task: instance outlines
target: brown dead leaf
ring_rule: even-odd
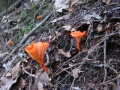
[[[70,52],[64,52],[62,49],[58,49],[58,52],[67,57],[71,57]]]
[[[102,2],[105,2],[103,3],[109,4],[111,0],[102,0]]]
[[[71,13],[73,13],[75,9],[76,8],[73,7],[69,8],[68,12],[69,11]]]
[[[16,78],[20,72],[21,71],[20,64],[22,62],[18,62],[12,69],[11,71],[12,77],[12,79]]]
[[[74,78],[77,78],[78,77],[79,69],[76,68],[72,70],[72,74]]]
[[[103,31],[103,25],[101,24],[100,23],[97,27],[97,31],[99,32]]]
[[[106,34],[110,34],[111,28],[109,24],[105,27],[105,31],[108,33]]]
[[[9,77],[5,76],[6,77],[1,77],[1,83],[0,90],[9,90],[14,83],[16,83],[17,79],[19,76],[18,74],[17,78],[13,79]]]
[[[38,85],[38,90],[44,90],[43,87],[43,85],[39,80]]]
[[[9,71],[6,75],[6,77],[10,77],[11,75],[11,73]]]
[[[48,75],[48,73],[44,71],[44,72],[41,73],[39,77],[41,79],[41,83],[45,85],[47,85],[47,83],[51,81],[51,80]]]
[[[22,78],[21,77],[19,84],[19,89],[21,90],[26,84],[26,80]]]
[[[54,23],[63,19],[65,19],[66,20],[70,18],[71,13],[64,15],[61,17],[59,17],[51,21],[53,23]]]
[[[6,77],[1,77],[1,85],[0,90],[9,90],[13,83],[16,83],[14,81]]]
[[[14,88],[13,86],[9,89],[12,90],[23,90],[23,88],[24,88],[26,84],[26,80],[21,77],[20,80],[16,80],[18,81],[14,84]]]
[[[78,0],[71,0],[71,7],[80,1]]]
[[[117,22],[115,25],[115,29],[118,30],[120,27],[120,22]]]

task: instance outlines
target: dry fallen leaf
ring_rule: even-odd
[[[39,80],[38,85],[38,90],[44,90],[43,87],[43,85]]]
[[[72,70],[72,74],[74,78],[77,78],[78,76],[79,70],[76,68]]]
[[[111,0],[102,0],[102,2],[105,2],[103,3],[109,4]]]
[[[105,26],[105,31],[108,33],[106,34],[110,34],[111,29],[110,24],[109,24]]]
[[[19,84],[19,86],[18,86],[20,90],[26,85],[26,80],[21,77]]]
[[[71,7],[75,4],[79,2],[79,0],[71,0]]]
[[[71,14],[70,13],[65,15],[64,15],[61,17],[55,19],[51,21],[53,23],[63,19],[67,20],[68,19],[69,19]]]
[[[97,31],[99,32],[103,31],[103,25],[101,24],[100,23],[97,27]]]
[[[20,65],[21,62],[19,62],[12,68],[11,72],[12,76],[12,79],[15,79],[17,77],[21,70]]]
[[[70,52],[64,52],[62,49],[58,49],[58,52],[67,57],[71,57]]]
[[[69,31],[77,31],[77,29],[75,28],[73,28]]]
[[[55,0],[55,2],[54,6],[57,12],[62,12],[63,9],[68,9],[69,7],[68,2],[69,4],[69,0]]]
[[[1,85],[0,83],[1,87],[0,85],[0,90],[9,90],[14,83],[16,83],[17,80],[19,76],[18,74],[17,77],[14,79],[6,76],[4,77],[5,76],[1,77]],[[8,74],[9,74],[9,73],[8,72]]]
[[[72,89],[77,90],[83,90],[78,87],[72,87]]]
[[[0,90],[9,90],[13,83],[17,82],[16,81],[8,78],[6,77],[1,77],[1,85]]]
[[[68,31],[70,30],[72,26],[68,25],[64,26],[61,27]]]
[[[10,77],[12,75],[9,71],[6,75],[6,77]]]
[[[8,52],[4,52],[6,53],[0,53],[0,58],[4,57],[4,55],[8,54]]]
[[[74,65],[70,63],[69,66],[69,67],[73,67]]]
[[[117,22],[115,25],[115,29],[118,30],[120,27],[120,22]]]
[[[47,85],[48,82],[51,81],[49,77],[47,71],[46,73],[45,71],[41,73],[39,77],[41,79],[41,83],[45,85]]]
[[[73,13],[75,9],[76,8],[73,7],[69,8],[68,12],[69,11],[71,13]]]
[[[60,18],[57,18],[51,21],[53,23],[63,19],[63,17],[58,17]]]

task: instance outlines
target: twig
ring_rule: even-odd
[[[78,64],[74,64],[73,66],[66,68],[62,69],[61,67],[61,71],[55,74],[54,77],[54,78],[64,71],[66,71],[66,70],[71,68],[77,65],[81,64],[83,63],[76,63]]]
[[[114,71],[118,76],[118,73],[115,69],[108,65],[107,66],[107,67]]]
[[[120,78],[120,76],[117,77],[112,79],[99,84],[99,86],[102,85],[104,85],[112,81],[114,81]]]
[[[76,78],[74,78],[70,88],[70,90],[72,90],[72,88],[74,85],[74,83]]]
[[[106,62],[106,40],[104,40],[104,48],[103,46],[104,52],[104,77],[103,82],[105,82],[107,75]],[[105,37],[107,33],[108,32],[106,32]]]
[[[21,65],[23,71],[30,76],[33,77],[38,78],[33,74],[31,74],[25,70],[23,66]]]
[[[64,64],[61,65],[54,74],[56,78],[57,74],[58,76],[57,72],[60,74],[60,72],[61,72],[63,71],[58,72],[64,65],[66,63],[67,63],[75,58],[81,54],[85,52],[80,52],[79,53],[70,59],[65,62],[64,63]],[[84,51],[86,52],[88,51]],[[70,68],[69,66],[68,68]],[[66,67],[65,69],[67,69]],[[62,70],[63,70],[63,69],[62,68]]]
[[[15,51],[16,53],[16,51],[19,47],[19,45],[18,45],[12,50],[13,51],[9,53],[9,55],[4,58],[1,62],[4,63],[8,60],[10,56],[12,56]]]
[[[48,65],[50,60],[49,61],[49,56],[47,52],[45,53],[47,60],[48,61],[44,64],[47,65]]]
[[[117,32],[110,33],[112,34],[107,35],[101,39],[99,43],[98,43],[92,48],[88,50],[88,53],[86,57],[87,59],[91,53],[102,43],[107,39],[109,39],[107,38],[116,34],[118,34],[119,30],[120,31],[119,28]]]
[[[116,90],[120,90],[120,79],[118,79],[117,82],[117,86]]]
[[[54,13],[52,11],[44,20],[36,25],[36,27],[35,27],[23,38],[20,42],[20,44],[22,44],[28,39],[31,34],[32,36],[32,33],[36,31],[48,18]]]

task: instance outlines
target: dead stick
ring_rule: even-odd
[[[103,46],[104,52],[104,77],[103,82],[105,82],[107,75],[106,62],[106,40],[104,40],[104,48]],[[108,32],[106,32],[105,37],[107,33]]]
[[[20,44],[22,44],[28,39],[31,34],[32,36],[32,33],[36,31],[47,19],[51,16],[53,12],[51,12],[44,20],[36,25],[36,27],[35,27],[23,38],[20,42]]]

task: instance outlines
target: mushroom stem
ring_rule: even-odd
[[[81,39],[76,38],[77,44],[77,48],[80,52],[80,41]]]
[[[43,60],[40,60],[43,62],[39,63],[42,68],[47,72],[48,72],[48,67],[47,69],[46,64],[45,66]]]
[[[79,31],[73,31],[75,32],[71,32],[71,36],[75,38],[77,42],[77,48],[80,52],[80,43],[81,39],[86,33],[86,31],[83,32]]]

